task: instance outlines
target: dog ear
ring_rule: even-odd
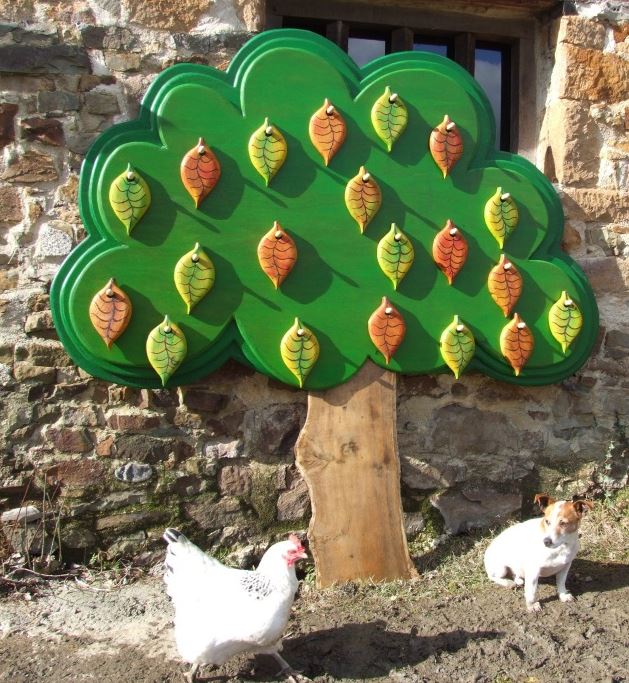
[[[582,515],[584,512],[592,510],[594,506],[594,502],[589,500],[577,499],[572,502],[574,508],[579,515]]]
[[[556,501],[554,499],[546,494],[536,494],[534,499],[534,503],[537,504],[542,512],[550,505]]]

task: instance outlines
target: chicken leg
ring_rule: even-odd
[[[190,670],[183,675],[187,683],[194,683],[197,679],[197,674],[200,666],[197,662],[197,664],[193,664]]]
[[[278,662],[282,668],[279,673],[279,675],[285,675],[287,683],[306,683],[312,679],[302,675],[295,671],[287,661],[277,652],[273,652],[272,655]]]

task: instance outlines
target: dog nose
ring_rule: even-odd
[[[543,542],[546,547],[550,547],[553,545],[552,540],[550,537],[545,537],[543,540]]]

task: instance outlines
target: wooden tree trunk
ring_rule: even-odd
[[[397,451],[396,428],[396,376],[369,362],[350,381],[333,389],[309,394],[307,420],[295,446],[297,464],[309,487],[312,509],[309,537],[315,563],[317,586],[322,587],[349,580],[370,579],[381,581],[412,578],[417,575],[409,555],[404,531],[400,491],[400,466]]]

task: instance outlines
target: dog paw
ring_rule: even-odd
[[[527,610],[530,612],[540,612],[542,608],[540,603],[538,600],[537,602],[531,603],[527,603]]]
[[[525,581],[524,578],[516,576],[514,579],[514,582],[516,586],[520,586],[524,585]]]
[[[571,593],[568,592],[559,594],[559,598],[561,602],[572,602],[576,599],[574,597]]]

